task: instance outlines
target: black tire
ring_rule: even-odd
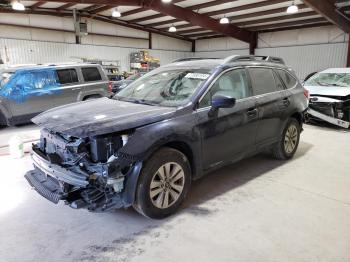
[[[84,97],[83,101],[84,101],[92,100],[97,99],[102,97],[99,95],[89,95],[91,96]]]
[[[134,209],[144,216],[155,219],[161,219],[175,213],[184,200],[189,190],[191,182],[191,169],[187,157],[179,151],[172,148],[165,147],[160,149],[149,158],[146,163],[141,172],[136,192],[135,204],[133,205]],[[161,193],[157,194],[158,197],[151,198],[151,182],[164,183],[160,181],[156,181],[160,169],[165,173],[166,173],[163,168],[168,165],[174,165],[169,168],[169,173],[176,173],[181,175],[180,181],[182,189],[182,191],[174,191],[175,189],[171,187],[166,189],[160,187],[155,188],[154,192],[161,189]],[[166,208],[160,208],[155,205],[156,199],[161,198],[161,194],[167,194],[168,203],[174,202]],[[178,167],[181,167],[183,172],[183,177],[181,172],[176,172]],[[177,193],[177,200],[174,200],[173,196],[174,192]],[[165,203],[165,195],[160,203]],[[168,186],[172,184],[169,181]]]
[[[2,112],[0,110],[0,127],[4,127],[8,126],[6,119]]]
[[[282,160],[286,160],[291,159],[294,155],[298,147],[300,138],[301,127],[299,121],[294,118],[290,118],[286,124],[282,134],[281,140],[277,143],[276,143],[272,149],[272,153],[274,158]],[[296,139],[294,145],[294,147],[291,151],[291,147],[286,146],[285,144],[285,140],[288,139],[288,133],[287,135],[288,130],[293,130],[294,127],[296,131]]]

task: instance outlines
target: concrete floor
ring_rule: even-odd
[[[350,261],[350,145],[350,132],[312,126],[305,126],[300,146],[295,158],[288,162],[275,161],[265,156],[258,156],[220,170],[194,183],[188,198],[180,212],[170,218],[160,221],[149,220],[139,215],[131,209],[118,211],[111,213],[90,213],[84,210],[73,210],[63,204],[55,205],[45,200],[29,187],[23,176],[24,172],[31,168],[29,156],[17,161],[5,156],[0,157],[1,176],[0,191],[0,262],[35,261],[96,261],[100,262],[117,261],[209,261],[308,261]]]

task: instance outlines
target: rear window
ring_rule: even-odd
[[[91,67],[87,68],[82,68],[82,71],[83,77],[86,82],[97,81],[102,80],[102,78],[99,71],[96,67]]]
[[[65,84],[75,83],[79,82],[78,79],[77,73],[75,69],[63,69],[61,70],[57,70],[58,79],[60,84],[64,85]]]
[[[273,92],[280,90],[276,87],[275,78],[272,70],[268,68],[249,68],[248,70],[251,78],[253,90],[254,95],[260,95]]]
[[[287,89],[292,88],[297,84],[297,80],[287,72],[283,70],[279,70],[281,69],[277,70],[284,83],[287,88]]]

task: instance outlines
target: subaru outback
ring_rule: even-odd
[[[303,120],[303,114],[307,107],[307,95],[292,69],[285,66],[282,59],[274,57],[244,56],[231,56],[225,59],[203,59],[175,62],[152,71],[134,82],[120,92],[112,99],[103,98],[59,107],[45,112],[34,118],[33,122],[41,127],[41,140],[32,147],[32,157],[35,169],[27,172],[25,176],[29,183],[42,196],[55,203],[62,200],[72,208],[83,208],[97,212],[132,206],[139,212],[147,217],[159,219],[168,216],[176,211],[184,200],[190,188],[191,182],[212,171],[263,151],[270,151],[275,158],[286,160],[292,158],[298,147]]]

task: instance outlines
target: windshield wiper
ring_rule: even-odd
[[[126,97],[116,97],[118,100],[128,102],[139,104],[143,104],[147,105],[156,106],[157,104],[158,103],[148,101],[143,99],[128,98]]]

